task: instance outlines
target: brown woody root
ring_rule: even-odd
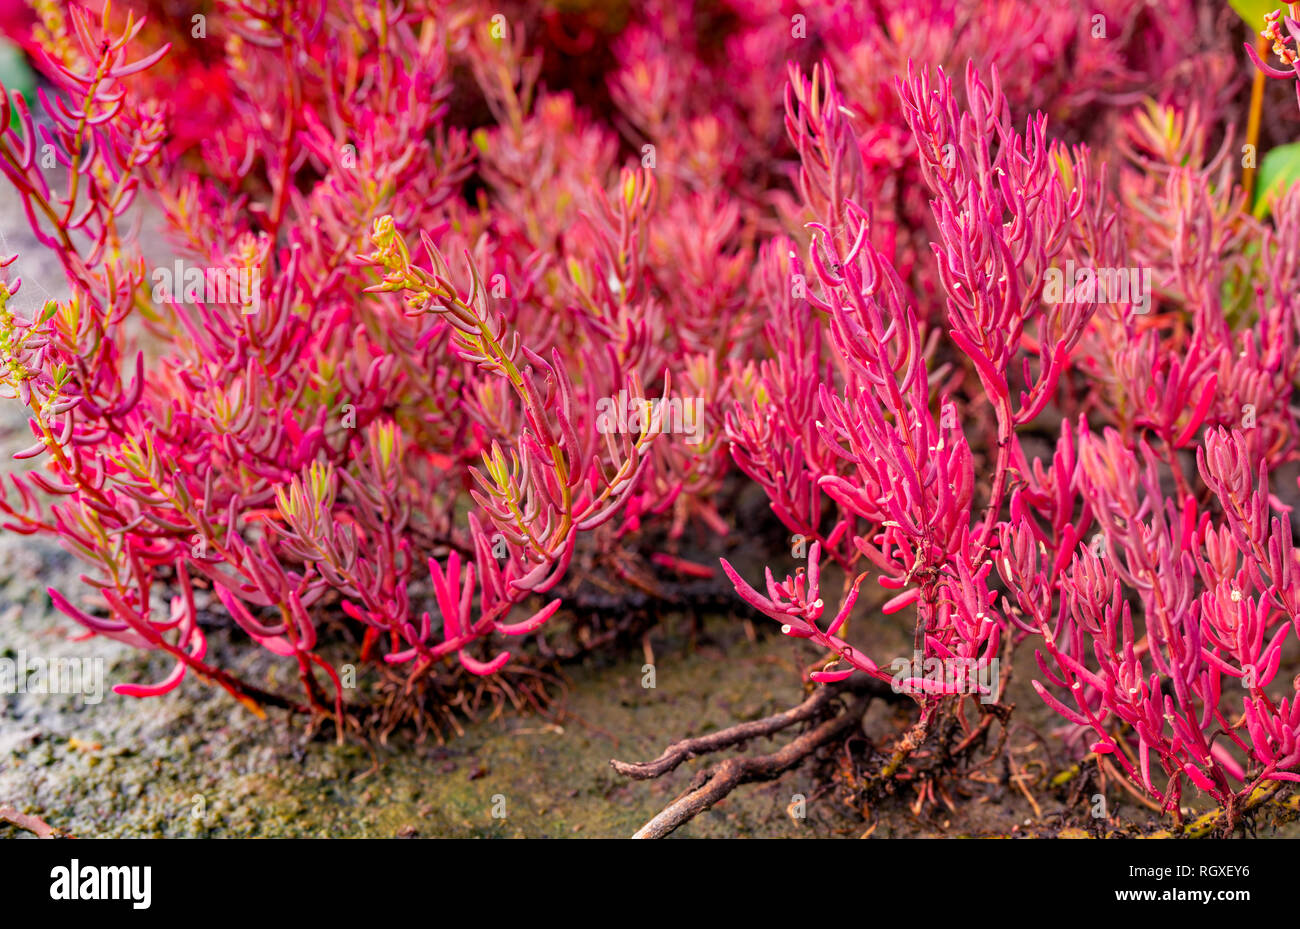
[[[821,747],[843,737],[859,725],[868,704],[873,697],[899,699],[885,682],[863,676],[856,676],[846,681],[821,687],[796,707],[763,719],[744,723],[701,737],[686,739],[669,746],[659,758],[647,763],[629,763],[613,760],[611,764],[620,774],[637,779],[649,779],[664,775],[692,757],[721,750],[761,736],[767,736],[822,715],[840,694],[851,693],[857,697],[846,711],[838,713],[771,754],[727,759],[716,766],[700,772],[693,778],[686,791],[635,833],[633,838],[661,838],[712,806],[741,784],[770,780],[795,767]]]

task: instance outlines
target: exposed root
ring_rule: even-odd
[[[376,691],[377,702],[368,707],[362,730],[375,736],[381,744],[387,744],[388,738],[399,729],[413,729],[419,743],[431,734],[439,745],[444,744],[449,735],[464,735],[462,720],[475,721],[485,714],[493,720],[509,706],[518,711],[533,710],[546,717],[555,698],[553,692],[565,690],[559,678],[529,666],[521,660],[515,662],[508,672],[491,678],[472,675],[457,667],[436,674],[427,668],[415,673],[403,673],[381,666],[382,681]]]
[[[830,711],[837,698],[845,693],[857,697],[846,710],[840,711],[771,754],[746,757],[733,757],[696,774],[685,792],[634,834],[634,838],[661,838],[713,805],[744,783],[770,780],[795,767],[824,746],[843,738],[859,726],[868,704],[874,696],[894,700],[901,698],[886,683],[866,676],[856,676],[846,681],[818,688],[798,706],[761,720],[747,722],[704,736],[683,740],[671,745],[654,762],[630,763],[612,760],[610,765],[621,774],[637,779],[651,779],[667,774],[690,758],[735,746],[754,738],[771,735],[800,723],[812,721]]]
[[[796,707],[762,719],[743,723],[700,737],[684,739],[669,746],[659,758],[649,762],[631,763],[611,759],[610,765],[620,774],[639,780],[657,778],[672,771],[682,763],[694,757],[737,745],[753,738],[772,735],[792,725],[817,717],[842,690],[831,687],[821,687]]]
[[[978,780],[980,770],[1007,760],[1007,727],[1012,704],[979,704],[980,718],[976,721],[967,721],[959,706],[932,705],[923,711],[921,719],[893,739],[889,746],[879,751],[865,738],[866,750],[847,751],[830,776],[839,786],[840,802],[869,821],[872,817],[871,808],[886,797],[895,796],[905,786],[916,794],[908,809],[914,818],[923,820],[926,807],[943,807],[953,814],[958,813],[954,796],[967,796],[964,782]],[[1007,778],[988,774],[984,783],[1009,783]],[[990,746],[994,723],[1000,723],[995,745]]]
[[[728,758],[713,769],[708,769],[697,774],[686,792],[635,833],[633,838],[662,838],[698,814],[707,810],[741,784],[772,779],[796,766],[822,746],[841,737],[860,723],[870,697],[860,695],[845,712],[823,722],[774,753],[760,756]]]

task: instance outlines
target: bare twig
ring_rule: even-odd
[[[1037,820],[1041,821],[1043,817],[1041,808],[1026,783],[1029,775],[1019,768],[1012,752],[1008,752],[1006,756],[1013,775],[1010,779],[1024,795],[1033,809]]]
[[[798,706],[762,719],[743,723],[703,736],[681,740],[670,745],[659,758],[649,762],[633,763],[611,760],[611,765],[619,774],[636,779],[653,779],[668,773],[690,758],[718,751],[758,737],[771,735],[797,723],[815,718],[838,695],[846,690],[877,696],[892,698],[896,696],[886,683],[863,675],[856,675],[847,681],[820,687]]]
[[[884,681],[858,674],[846,680],[819,687],[799,705],[763,719],[739,724],[714,733],[673,743],[655,760],[643,763],[630,763],[614,760],[610,763],[620,774],[637,779],[649,779],[665,775],[690,758],[736,746],[751,739],[771,735],[800,723],[813,721],[831,712],[832,716],[772,754],[746,758],[729,758],[716,766],[699,772],[692,780],[685,793],[653,818],[635,834],[635,838],[658,838],[667,835],[695,816],[711,807],[741,784],[772,779],[795,767],[821,747],[847,734],[860,724],[867,705],[873,697],[896,701],[909,701],[910,697],[897,693]],[[847,693],[858,697],[847,710],[836,712],[830,709],[836,697]]]
[[[633,838],[662,838],[698,814],[707,810],[741,784],[772,779],[796,766],[820,747],[842,736],[860,723],[870,696],[859,696],[847,711],[825,721],[772,754],[752,757],[730,757],[714,768],[700,772],[693,780],[687,792],[654,817],[634,834]],[[823,706],[831,699],[827,696],[818,706]]]

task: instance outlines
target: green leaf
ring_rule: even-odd
[[[1264,25],[1265,16],[1269,13],[1280,8],[1280,4],[1274,0],[1229,0],[1229,4],[1251,28],[1258,32]]]
[[[1278,146],[1265,154],[1260,164],[1257,179],[1253,213],[1259,220],[1270,214],[1272,199],[1285,193],[1290,186],[1300,180],[1300,142]]]

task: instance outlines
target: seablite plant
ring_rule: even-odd
[[[860,672],[885,680],[887,662],[852,646],[843,634],[869,579],[894,593],[882,612],[914,611],[916,655],[893,666],[984,669],[1004,642],[1033,646],[1042,676],[1033,688],[1069,724],[1063,734],[1181,823],[1192,788],[1221,806],[1227,827],[1296,780],[1296,681],[1278,677],[1287,636],[1295,624],[1295,557],[1288,506],[1269,491],[1269,474],[1294,456],[1295,314],[1293,292],[1297,197],[1279,202],[1271,229],[1246,216],[1222,151],[1207,157],[1203,123],[1166,105],[1144,103],[1125,123],[1118,184],[1087,148],[1051,142],[1041,113],[1016,133],[995,71],[987,83],[972,66],[960,96],[947,77],[914,70],[897,85],[933,213],[932,248],[944,306],[929,320],[874,240],[847,121],[854,111],[825,72],[792,76],[788,125],[803,159],[801,189],[810,212],[812,283],[778,314],[787,362],[762,368],[762,401],[729,421],[737,463],[768,488],[774,510],[797,536],[812,538],[807,568],[779,583],[769,569],[763,594],[723,562],[740,596],[795,637],[812,639],[835,658],[809,678],[828,685]],[[893,689],[915,695],[918,724],[900,739],[888,770],[923,743],[946,712],[956,712],[969,739],[981,724],[968,723],[960,702],[985,691],[973,674],[949,671],[923,679],[894,676]],[[1055,453],[1030,455],[1021,433],[1050,417],[1060,424]],[[819,561],[827,552],[849,573],[837,605],[824,602]],[[1085,292],[1050,290],[1075,265],[1098,269]],[[1155,287],[1098,290],[1094,282],[1129,270]],[[988,423],[987,441],[974,453],[961,426],[975,416]],[[816,419],[817,441],[796,425],[800,418]],[[763,451],[769,444],[795,450],[794,460]],[[802,265],[791,258],[793,280],[804,282]]]
[[[158,682],[116,684],[119,695],[161,696],[194,672],[258,711],[266,704],[335,717],[341,737],[348,713],[338,662],[320,654],[322,621],[353,620],[362,631],[361,658],[405,667],[406,694],[451,658],[472,675],[494,675],[511,657],[506,644],[539,629],[561,605],[554,592],[582,539],[621,515],[626,529],[676,506],[683,521],[719,473],[714,424],[697,415],[691,444],[658,445],[661,415],[614,433],[595,428],[598,400],[619,394],[643,401],[650,380],[666,402],[675,385],[710,400],[728,387],[718,354],[703,344],[670,352],[647,339],[646,315],[661,314],[673,287],[648,269],[649,226],[665,202],[649,170],[614,167],[609,140],[587,132],[591,150],[556,159],[555,197],[581,202],[583,226],[554,261],[553,205],[521,202],[519,165],[579,117],[563,95],[532,103],[537,70],[522,57],[522,40],[492,34],[492,19],[444,9],[393,13],[385,6],[267,11],[236,2],[219,17],[230,89],[228,119],[202,143],[202,158],[168,150],[166,86],[149,84],[149,71],[169,49],[136,54],[144,22],[105,5],[100,16],[41,8],[48,123],[37,123],[21,97],[4,95],[20,119],[0,140],[5,175],[21,197],[39,241],[60,255],[73,296],[29,319],[4,311],[5,386],[31,408],[35,444],[16,457],[43,457],[44,469],[9,475],[8,528],[56,536],[86,563],[92,598],[51,589],[54,605],[92,632],[171,656],[174,669]],[[206,660],[205,609],[222,609],[255,643],[296,665],[304,700],[265,690]],[[168,279],[170,261],[150,271],[128,218],[142,189],[202,282]],[[448,120],[453,56],[470,57],[500,126],[471,136]],[[500,188],[500,217],[455,197],[475,169]],[[41,151],[50,150],[66,175],[60,191],[41,168]],[[224,301],[205,285],[216,277],[240,284]],[[419,235],[424,261],[412,260],[404,236]],[[552,306],[568,318],[558,329],[542,319]],[[465,274],[453,274],[443,252],[463,257]]]
[[[866,774],[846,776],[857,800],[913,789],[916,809],[952,803],[951,782],[1010,763],[1014,656],[1035,655],[1033,689],[1054,715],[1076,779],[1116,785],[1186,834],[1231,830],[1300,780],[1295,652],[1300,599],[1294,538],[1300,198],[1286,176],[1264,199],[1237,153],[1260,145],[1263,91],[1240,119],[1250,68],[1228,8],[1206,2],[979,2],[815,4],[796,13],[774,0],[551,5],[438,0],[297,3],[218,0],[184,23],[158,3],[35,3],[14,34],[43,75],[38,107],[7,89],[0,98],[0,168],[37,241],[63,268],[68,297],[30,308],[23,255],[0,255],[0,386],[27,409],[32,435],[0,496],[6,529],[56,539],[84,565],[80,589],[50,589],[53,606],[82,627],[166,659],[158,678],[114,683],[120,696],[161,697],[191,678],[219,686],[256,713],[278,706],[344,735],[451,729],[487,695],[537,704],[547,663],[624,640],[639,619],[583,612],[584,588],[693,608],[672,593],[688,577],[775,621],[809,659],[806,703],[769,719],[673,746],[655,763],[615,766],[636,777],[659,776],[691,756],[806,723],[787,750],[718,766],[643,831],[663,835],[746,780],[768,779],[835,745]],[[1279,11],[1264,20],[1258,73],[1295,79],[1295,19]],[[870,700],[889,700],[907,721],[855,757]],[[769,552],[742,506],[763,497],[790,546]],[[266,663],[289,667],[298,684],[286,692],[257,676]],[[898,626],[907,647],[880,646]]]

